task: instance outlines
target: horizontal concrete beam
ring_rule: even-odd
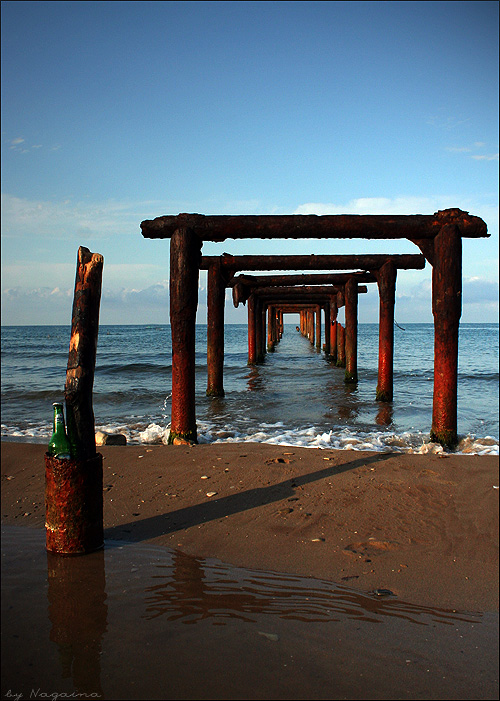
[[[350,270],[354,269],[369,270],[379,270],[388,260],[392,261],[397,269],[423,269],[425,265],[425,257],[421,254],[393,254],[327,255],[245,255],[233,256],[226,253],[220,256],[202,256],[200,268],[206,270],[211,265],[219,261],[222,269],[234,273],[238,271],[317,270]]]
[[[147,238],[170,238],[176,230],[188,229],[194,232],[201,240],[219,242],[228,239],[276,239],[289,238],[298,239],[349,238],[372,239],[421,239],[434,238],[444,225],[452,225],[457,227],[461,236],[477,238],[487,236],[487,227],[483,220],[458,209],[448,209],[429,215],[308,215],[222,215],[209,216],[185,213],[174,216],[163,216],[141,222],[142,235]]]
[[[361,271],[357,272],[316,274],[263,276],[241,275],[234,277],[227,283],[230,288],[239,283],[251,288],[257,288],[265,286],[284,286],[307,285],[323,285],[327,284],[338,285],[344,285],[349,279],[354,278],[359,282],[369,283],[376,282],[376,278],[373,274],[366,272]]]

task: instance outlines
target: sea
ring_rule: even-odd
[[[394,402],[377,403],[378,324],[361,323],[358,327],[358,383],[353,386],[344,384],[344,371],[298,332],[295,324],[285,324],[283,336],[275,351],[267,354],[263,364],[248,367],[247,325],[225,325],[224,398],[207,398],[207,325],[196,326],[196,412],[199,443],[258,442],[311,448],[425,453],[445,450],[430,442],[433,390],[433,324],[396,324],[394,331]],[[155,444],[168,442],[171,405],[171,331],[169,325],[100,325],[93,397],[96,430],[125,434],[128,444]],[[1,331],[1,440],[48,443],[52,429],[53,402],[63,401],[70,334],[69,326],[2,326]],[[465,323],[460,326],[458,393],[458,422],[459,444],[455,452],[467,454],[499,454],[499,324]]]

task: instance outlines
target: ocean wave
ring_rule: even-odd
[[[326,449],[384,452],[401,452],[419,454],[442,454],[451,452],[459,454],[499,455],[499,440],[489,436],[482,438],[471,436],[461,437],[457,449],[449,452],[439,444],[430,441],[428,434],[405,432],[400,434],[383,432],[374,432],[363,434],[346,429],[339,431],[322,432],[313,427],[293,430],[285,428],[282,423],[261,425],[260,430],[244,433],[228,425],[223,428],[217,428],[207,423],[198,422],[198,443],[225,443],[258,442],[287,446]],[[150,444],[167,444],[170,431],[169,425],[161,425],[157,423],[152,423],[147,426],[138,428],[134,431],[125,426],[119,427],[120,432],[124,432],[131,443]],[[101,429],[118,431],[117,427],[108,426]]]

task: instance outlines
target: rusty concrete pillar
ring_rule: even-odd
[[[309,340],[312,345],[314,345],[315,337],[315,315],[313,310],[309,310]]]
[[[195,328],[198,299],[198,283],[202,241],[191,228],[177,228],[172,235],[170,247],[170,319],[172,338],[172,398],[171,427],[168,442],[173,443],[175,439],[197,443],[197,434],[195,404]]]
[[[255,327],[256,349],[256,362],[259,363],[263,362],[263,344],[265,337],[263,326],[265,326],[265,318],[263,315],[263,305],[261,300],[257,295],[255,302]]]
[[[357,378],[357,316],[358,298],[357,283],[355,279],[351,278],[346,284],[344,293],[345,297],[345,358],[346,362],[345,383],[357,383]]]
[[[248,365],[253,365],[257,363],[256,340],[256,324],[255,295],[250,293],[247,304],[248,308]]]
[[[275,321],[276,311],[273,306],[269,305],[267,310],[268,314],[267,331],[267,348],[268,352],[274,352],[274,348],[276,341],[276,326]]]
[[[324,304],[323,308],[324,312],[325,339],[323,348],[327,356],[331,355],[330,354],[330,333],[331,335],[330,326],[330,303],[329,301]]]
[[[346,362],[345,339],[345,332],[344,328],[341,323],[337,322],[337,360],[336,365],[339,367],[346,367]]]
[[[378,369],[378,381],[375,398],[379,401],[393,401],[393,365],[394,343],[394,316],[395,296],[397,269],[392,261],[388,260],[379,270],[375,271],[379,292],[379,346]]]
[[[459,326],[461,311],[462,271],[462,248],[461,235],[456,225],[444,225],[434,239],[432,282],[432,307],[434,318],[434,388],[431,439],[449,448],[454,448],[458,444],[457,427],[457,398]]]
[[[221,270],[220,259],[217,259],[208,266],[207,301],[207,387],[206,395],[220,397],[224,396],[223,379],[224,353],[224,315],[225,293],[225,280]]]
[[[315,345],[317,349],[321,349],[321,306],[317,305],[314,313],[316,318],[315,335]]]
[[[336,299],[333,296],[330,302],[330,317],[329,321],[330,343],[330,356],[335,363],[337,359],[337,322],[336,320],[338,311]]]
[[[275,308],[274,321],[275,343],[276,345],[281,340],[282,332],[282,314],[280,308]]]

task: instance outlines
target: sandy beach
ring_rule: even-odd
[[[350,586],[364,593],[387,588],[400,599],[422,606],[469,611],[498,611],[498,457],[470,455],[421,455],[322,450],[247,443],[186,446],[138,445],[99,448],[104,458],[104,517],[105,539],[148,543],[173,548],[192,556],[217,558],[233,565],[314,577]],[[44,528],[44,445],[2,442],[2,524]]]

